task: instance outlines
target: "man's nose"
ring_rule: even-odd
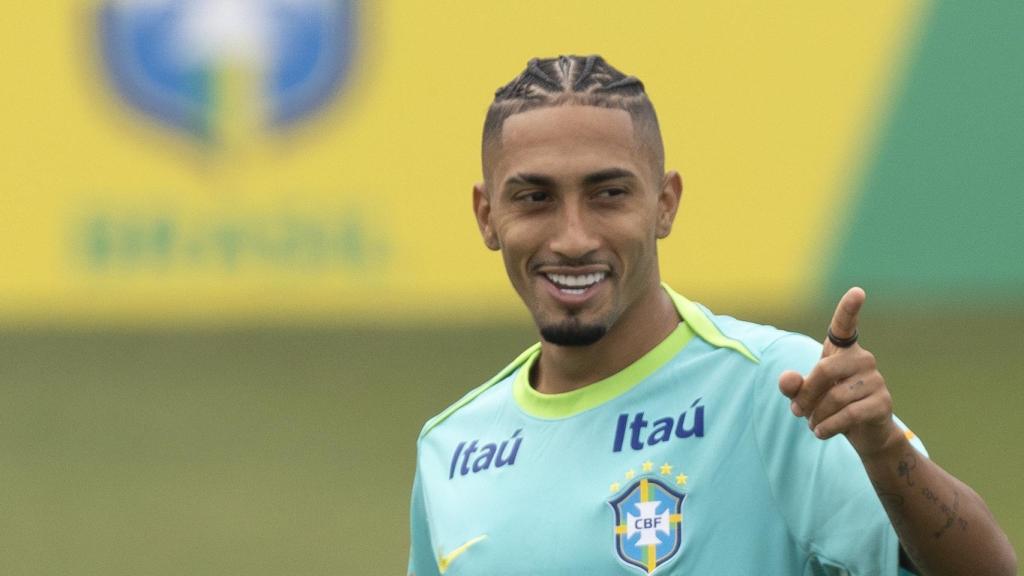
[[[589,217],[585,210],[577,204],[570,202],[562,206],[550,246],[552,251],[566,258],[580,258],[598,249],[599,245],[599,238],[595,229],[593,219]]]

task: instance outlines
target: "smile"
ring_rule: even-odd
[[[589,288],[599,283],[606,277],[606,273],[602,272],[579,275],[551,274],[545,274],[545,277],[563,293],[574,295],[578,295],[582,294]]]

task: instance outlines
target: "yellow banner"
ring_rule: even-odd
[[[0,317],[6,324],[201,323],[316,321],[484,320],[525,316],[506,281],[499,257],[483,248],[470,210],[471,185],[480,178],[479,143],[484,112],[495,90],[519,72],[530,57],[600,52],[616,67],[643,79],[662,119],[669,166],[682,171],[686,190],[675,234],[662,245],[662,273],[678,289],[712,304],[790,306],[816,286],[830,228],[845,217],[847,179],[861,157],[921,10],[919,2],[718,4],[660,1],[625,5],[620,2],[416,2],[113,0],[24,4],[0,25],[5,65],[0,162],[5,203],[0,216],[0,241],[5,248],[0,275]]]

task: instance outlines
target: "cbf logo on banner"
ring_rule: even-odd
[[[213,144],[229,138],[228,132],[262,130],[286,127],[320,108],[340,90],[352,59],[354,18],[352,2],[341,0],[109,0],[100,10],[101,42],[106,65],[119,94],[134,107],[165,124]]]

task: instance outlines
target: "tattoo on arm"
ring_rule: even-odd
[[[936,539],[940,538],[951,528],[955,525],[959,527],[961,531],[966,531],[969,523],[959,515],[959,494],[954,488],[953,495],[954,498],[952,506],[949,505],[929,488],[922,488],[921,493],[925,499],[939,509],[946,519],[942,526],[932,534]]]
[[[921,566],[918,547],[908,538],[912,532],[904,532],[911,528],[905,507],[909,499],[913,499],[915,494],[921,497],[930,507],[934,507],[940,513],[943,520],[936,530],[929,532],[936,541],[952,530],[968,531],[969,521],[960,515],[960,493],[955,486],[951,486],[952,496],[952,504],[936,493],[937,488],[928,487],[919,482],[921,477],[915,478],[918,461],[917,452],[910,451],[903,454],[897,463],[895,470],[900,481],[896,487],[884,487],[872,478],[871,482],[880,501],[887,512],[890,522],[900,538],[901,556],[900,565],[920,574],[914,565]],[[888,491],[895,489],[902,493]],[[900,489],[905,485],[908,489]]]
[[[902,510],[905,503],[905,497],[899,494],[884,491],[879,484],[872,480],[872,484],[880,501],[886,510],[892,525],[900,538],[900,565],[915,574],[920,572],[915,565],[915,561],[918,557],[918,550],[912,543],[904,540],[902,532],[907,525],[907,521]]]
[[[917,463],[917,455],[908,451],[900,460],[898,464],[897,471],[899,476],[905,478],[907,486],[913,487],[915,484],[912,477],[913,470],[916,469]]]
[[[921,487],[918,492],[928,502],[939,510],[946,520],[940,528],[932,533],[936,539],[940,538],[951,528],[955,525],[965,532],[969,524],[967,520],[961,517],[959,513],[960,494],[953,488],[953,504],[949,504],[944,500],[932,489],[928,487]],[[916,453],[906,452],[897,464],[897,474],[905,480],[907,486],[913,488],[916,484],[913,477],[918,462]],[[885,503],[885,499],[880,492],[879,497]],[[900,502],[901,506],[903,502],[902,496]]]

